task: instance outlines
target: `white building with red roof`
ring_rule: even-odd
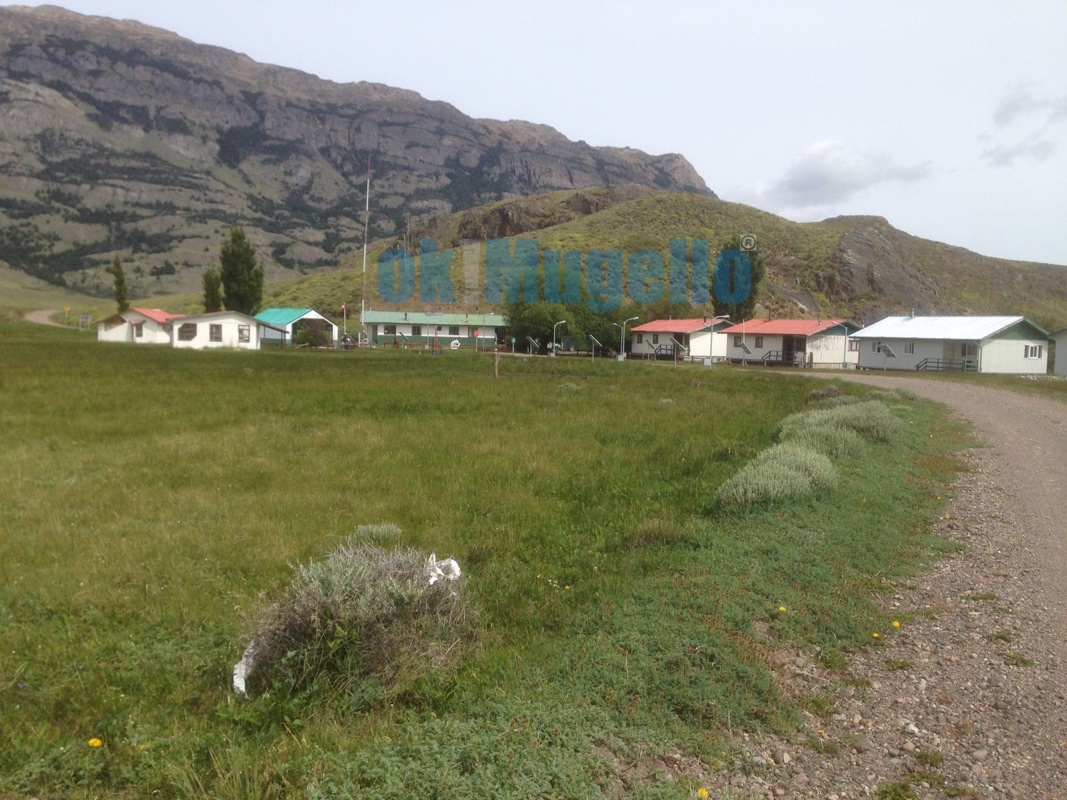
[[[702,317],[704,318],[655,320],[635,327],[631,330],[631,356],[649,358],[678,358],[696,360],[708,359],[721,360],[726,357],[726,337],[719,332],[729,325],[729,321],[721,317]]]
[[[98,323],[98,341],[117,342],[129,342],[141,344],[171,344],[172,322],[184,316],[179,314],[172,314],[155,308],[131,308],[118,313]]]
[[[860,330],[860,326],[846,319],[778,319],[774,320],[752,319],[735,324],[721,331],[727,338],[727,359],[737,363],[753,363],[830,368],[856,368],[859,352],[858,342],[850,337]]]

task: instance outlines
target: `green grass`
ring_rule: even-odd
[[[55,797],[408,797],[414,793],[467,798],[600,796],[609,784],[636,798],[688,797],[694,785],[638,778],[664,752],[686,752],[716,763],[730,730],[794,731],[805,703],[782,694],[757,623],[767,624],[782,647],[817,647],[835,662],[890,627],[877,602],[881,580],[906,578],[932,559],[946,460],[931,457],[959,442],[960,431],[931,405],[902,404],[899,435],[835,458],[838,483],[790,505],[729,513],[712,500],[718,486],[773,443],[779,421],[801,409],[816,382],[767,372],[557,359],[504,359],[496,381],[487,355],[376,352],[196,352],[98,343],[76,333],[0,321],[0,425],[5,433],[0,463],[0,621],[6,636],[0,655],[0,792]],[[362,525],[394,523],[404,531],[398,544],[459,559],[476,619],[472,645],[461,662],[388,691],[372,679],[343,694],[319,685],[242,700],[229,692],[230,668],[241,656],[258,609],[282,595],[296,564],[321,559]]]

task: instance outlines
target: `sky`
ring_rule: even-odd
[[[248,55],[257,61],[295,68],[338,82],[371,81],[416,91],[428,99],[446,101],[471,117],[526,120],[550,125],[576,141],[685,155],[717,195],[801,222],[846,214],[879,215],[906,232],[992,256],[1067,265],[1067,3],[1057,0],[860,3],[854,0],[722,2],[715,0],[542,0],[520,4],[489,0],[367,2],[206,0],[62,0],[55,4],[77,12],[139,21]]]

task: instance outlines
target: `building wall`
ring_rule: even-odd
[[[123,321],[110,327],[103,323],[98,324],[98,341],[117,342],[132,342],[138,344],[170,344],[170,332],[157,322],[135,313],[125,312],[123,316]],[[139,322],[142,326],[140,338],[136,336],[136,326]]]
[[[962,359],[958,346],[954,352],[941,340],[926,340],[892,339],[860,339],[860,349],[858,353],[858,367],[868,369],[914,370],[916,366],[925,359],[944,359],[949,358]],[[895,357],[890,357],[884,352],[877,351],[876,345],[880,343],[886,345],[895,353]],[[914,352],[906,352],[910,343]]]
[[[676,348],[671,339],[675,338],[687,347],[688,334],[680,334],[645,332],[632,333],[630,353],[635,356],[650,356],[656,353],[658,347],[661,355],[673,352],[667,348]]]
[[[459,339],[462,344],[471,346],[475,344],[474,330],[478,331],[477,342],[479,346],[493,346],[497,340],[497,328],[472,325],[460,325],[456,326],[440,325],[441,331],[435,334],[437,325],[405,323],[388,324],[377,323],[369,325],[369,333],[372,344],[391,347],[395,335],[400,345],[404,344],[406,336],[408,344],[425,344],[433,341],[435,337],[445,347],[454,339]],[[391,325],[395,328],[395,333],[387,333],[385,329]],[[417,327],[421,327],[421,331],[418,335],[412,331]],[[453,328],[458,329],[458,334],[448,333]]]
[[[1054,362],[1054,368],[1055,374],[1062,375],[1067,375],[1067,329],[1057,333],[1053,338],[1056,344],[1056,356]]]
[[[1043,374],[1047,373],[1048,349],[1048,340],[1013,338],[999,338],[985,343],[981,349],[981,371],[985,373],[1016,374]],[[1026,347],[1039,348],[1040,356],[1026,358]]]
[[[845,364],[849,368],[855,368],[860,354],[860,350],[849,350],[848,345],[853,342],[862,346],[859,341],[846,337],[842,332],[815,334],[807,337],[806,348],[806,355],[810,354],[812,366],[826,368],[840,368]]]
[[[725,335],[728,339],[726,350],[726,357],[730,360],[746,360],[750,362],[758,362],[768,353],[772,351],[781,351],[783,346],[783,337],[779,335],[730,334]],[[741,338],[751,351],[751,354],[746,353],[736,342]],[[761,341],[757,348],[757,339]]]
[[[200,349],[233,348],[253,350],[259,349],[259,323],[249,318],[233,318],[221,317],[205,318],[201,317],[191,320],[176,320],[173,325],[172,344],[175,349]],[[180,340],[180,333],[182,324],[194,324],[196,328],[195,337],[189,340]],[[211,325],[221,325],[221,341],[211,341]],[[240,326],[248,326],[248,342],[240,342]]]
[[[1044,374],[1047,369],[1048,342],[1040,339],[1020,338],[1018,331],[979,344],[959,341],[891,339],[873,340],[863,338],[860,350],[859,367],[871,369],[913,370],[925,359],[960,361],[967,359],[972,360],[983,373],[1021,374]],[[875,350],[875,345],[879,342],[889,346],[897,356],[892,359]],[[1041,347],[1041,355],[1036,358],[1024,358],[1026,345]],[[967,345],[977,345],[977,354],[973,356],[964,356]],[[915,352],[906,352],[910,344]]]

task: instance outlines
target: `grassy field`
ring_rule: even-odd
[[[889,581],[913,573],[945,546],[927,532],[943,505],[962,434],[933,407],[904,399],[889,406],[901,423],[898,436],[835,459],[837,486],[791,504],[727,512],[712,500],[718,487],[774,442],[777,424],[827,383],[754,371],[565,359],[505,359],[495,380],[489,355],[379,352],[197,352],[97,343],[84,334],[0,321],[1,448],[0,458],[0,623],[6,635],[0,657],[0,796],[83,797],[493,798],[696,797],[696,782],[659,780],[651,766],[662,753],[690,753],[712,764],[729,756],[729,733],[796,730],[802,708],[827,713],[828,698],[788,696],[776,681],[776,648],[804,648],[830,663],[893,632],[877,601]],[[230,671],[247,644],[253,613],[286,586],[294,565],[323,557],[363,524],[396,522],[405,543],[461,562],[469,602],[478,612],[465,656],[449,670],[420,670],[393,686],[367,681],[343,695],[318,685],[239,700],[229,691]]]

